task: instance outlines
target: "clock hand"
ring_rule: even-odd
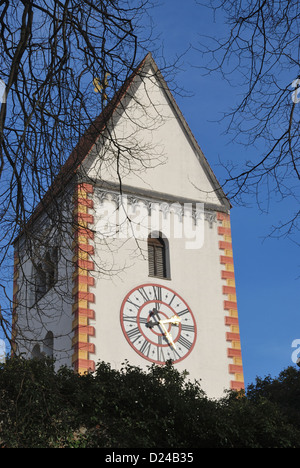
[[[172,346],[173,346],[175,350],[176,348],[176,347],[171,335],[167,330],[163,323],[162,322],[162,321],[157,322],[160,324],[163,329],[165,333],[164,333],[170,344],[172,344]]]
[[[151,328],[153,328],[153,326],[158,324],[158,322],[156,321],[150,321],[146,323],[146,327]]]
[[[179,326],[179,323],[181,323],[181,318],[176,315],[175,315],[170,318],[165,320],[160,320],[160,323],[166,324],[164,323],[170,323],[176,326]]]
[[[152,316],[156,316],[156,314],[159,318],[159,313],[157,309],[156,308],[152,308],[154,309],[150,311],[150,315]]]
[[[171,344],[176,350],[176,347],[171,335],[167,330],[165,326],[164,325],[164,321],[159,320],[159,313],[155,307],[151,312],[151,315],[155,317],[156,321],[156,325],[157,323],[163,329],[164,333],[164,335],[167,339],[170,345]],[[154,324],[150,322],[148,326],[153,326]],[[158,321],[156,317],[156,315],[158,317]]]
[[[149,314],[150,316],[155,318],[155,321],[150,321],[146,323],[146,327],[151,328],[155,325],[157,325],[159,323],[156,317],[156,316],[160,317],[159,316],[157,309],[154,308],[154,309],[149,312]]]

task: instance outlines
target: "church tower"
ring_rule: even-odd
[[[178,107],[152,56],[148,54],[77,145],[42,204],[38,206],[25,232],[21,233],[15,243],[14,312],[14,337],[17,351],[29,356],[52,355],[58,365],[67,364],[79,372],[93,372],[100,359],[118,369],[125,362],[145,368],[153,362],[162,365],[171,359],[178,370],[187,370],[191,379],[201,380],[201,386],[209,397],[220,397],[226,389],[244,388],[230,223],[230,204]]]

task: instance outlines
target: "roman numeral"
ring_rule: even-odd
[[[182,336],[180,336],[179,340],[178,338],[178,343],[185,347],[185,348],[189,350],[191,348],[192,344],[192,342],[191,342],[184,337]]]
[[[139,321],[141,324],[147,324],[148,322],[147,323],[147,318],[141,317],[140,316]]]
[[[139,310],[139,309],[141,305],[139,304],[134,303],[131,299],[127,299],[126,303],[133,306]]]
[[[145,302],[148,302],[150,300],[148,295],[144,288],[142,288],[138,290],[142,297]]]
[[[175,359],[173,360],[179,359],[181,357],[179,353],[178,353],[176,349],[172,348],[172,350],[174,354]]]
[[[140,331],[138,327],[135,327],[134,329],[127,331],[127,334],[130,339],[132,342],[133,343],[141,337],[141,335]]]
[[[162,299],[162,292],[161,287],[157,286],[153,286],[154,297],[156,301],[161,301]],[[161,305],[160,302],[157,302],[156,305],[157,310],[159,310]]]
[[[161,301],[162,298],[162,294],[161,287],[157,286],[153,286],[154,297],[156,301],[157,300]]]
[[[162,346],[163,344],[163,336],[160,335],[156,338],[158,339],[157,356],[157,361],[164,362],[165,362],[165,358]]]
[[[191,325],[182,324],[181,327],[183,331],[194,332],[194,327],[195,326]]]
[[[151,348],[151,343],[150,343],[145,339],[143,344],[142,345],[140,349],[140,353],[141,352],[148,357],[149,357],[150,352]]]
[[[176,297],[175,294],[174,294],[170,302],[169,303],[170,307],[172,303],[175,297]]]
[[[137,320],[137,316],[135,315],[133,316],[123,316],[123,317],[124,322],[135,323],[136,325]],[[139,323],[143,324],[147,324],[147,318],[143,317],[140,317],[139,319]]]
[[[180,316],[184,315],[188,313],[189,313],[189,308],[188,310],[187,308],[179,312],[177,312],[177,315]]]
[[[158,347],[157,350],[157,361],[161,362],[165,362],[166,360],[164,354],[163,349]]]
[[[131,317],[129,316],[123,316],[123,320],[127,322],[134,323],[136,323],[136,315],[135,315]]]

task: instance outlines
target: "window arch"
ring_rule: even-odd
[[[148,260],[149,276],[168,279],[170,278],[169,248],[168,240],[162,236],[161,233],[157,233],[153,232],[148,237]]]

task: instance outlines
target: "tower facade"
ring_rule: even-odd
[[[49,209],[38,207],[28,230],[16,239],[14,300],[15,308],[15,340],[19,350],[29,356],[44,354],[54,355],[57,363],[72,366],[79,372],[93,371],[100,359],[119,369],[125,361],[145,368],[153,362],[161,366],[170,359],[179,370],[187,370],[191,379],[201,380],[202,387],[210,397],[219,397],[227,389],[240,389],[244,386],[234,273],[230,218],[230,204],[180,111],[152,57],[149,53],[71,154],[58,179],[63,182],[64,191],[57,183],[48,203]],[[30,237],[31,249],[24,248]]]

